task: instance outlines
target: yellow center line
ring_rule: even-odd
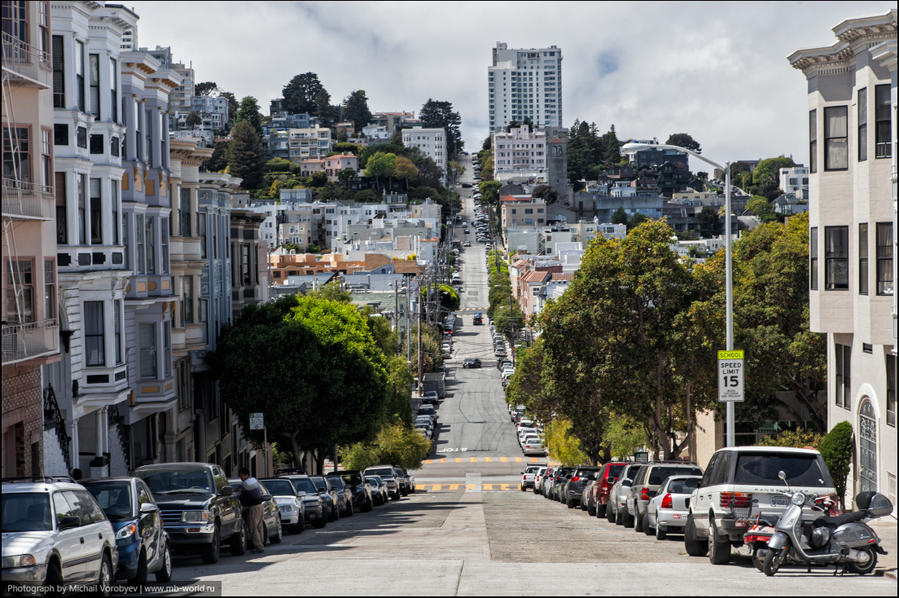
[[[483,484],[483,489],[486,490],[493,490],[493,488],[494,484]]]
[[[506,491],[510,489],[510,484],[504,483],[505,484],[501,484],[501,490]]]
[[[493,462],[493,459],[489,457],[484,457],[485,462]]]
[[[445,458],[441,458],[438,462],[438,463],[442,463],[441,464],[446,462],[446,459]]]
[[[467,484],[466,486],[466,490],[474,490],[475,486],[475,484]]]
[[[476,457],[471,457],[469,460],[469,462],[476,463],[474,462],[478,462],[478,458]]]
[[[500,462],[508,462],[508,458],[506,457],[501,457],[499,458]]]
[[[523,458],[521,457],[516,457],[514,458],[516,462],[523,462]]]
[[[448,490],[456,490],[459,488],[459,484],[451,484],[448,486]]]
[[[423,461],[423,464],[430,464],[433,462],[429,459],[427,459]]]
[[[433,491],[438,491],[441,489],[441,485],[439,484],[434,484],[431,489]]]
[[[463,460],[464,459],[460,458],[456,457],[458,458],[454,458],[454,461],[458,463],[462,462]]]
[[[537,463],[539,460],[536,458],[530,458],[529,462],[530,461],[532,463]]]

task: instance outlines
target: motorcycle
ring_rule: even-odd
[[[862,492],[855,498],[858,510],[835,516],[822,516],[804,526],[802,518],[803,507],[808,506],[822,510],[821,497],[810,498],[800,491],[791,491],[784,472],[780,471],[777,476],[787,485],[787,491],[782,493],[790,498],[790,506],[783,512],[775,525],[775,532],[770,538],[763,559],[763,572],[768,576],[773,576],[787,559],[799,564],[835,565],[835,575],[842,564],[844,570],[862,575],[871,573],[876,566],[878,555],[888,554],[880,545],[879,536],[864,522],[870,519],[882,517],[892,512],[892,504],[886,496],[875,492]]]
[[[763,571],[764,559],[768,551],[767,546],[769,541],[776,531],[773,523],[766,519],[761,519],[761,513],[759,513],[754,524],[748,528],[743,537],[744,545],[750,548],[751,552],[751,559],[753,564],[759,571]],[[838,514],[833,512],[832,513],[835,503],[830,496],[821,496],[815,499],[815,509],[828,512],[830,514]]]

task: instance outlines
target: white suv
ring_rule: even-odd
[[[106,587],[111,584],[118,562],[115,534],[112,525],[92,494],[81,485],[73,482],[68,478],[36,478],[19,481],[4,481],[2,485],[2,574],[3,582],[26,585],[98,584]]]
[[[789,504],[789,499],[781,493],[786,487],[777,475],[783,470],[791,488],[812,495],[826,495],[835,491],[829,472],[819,452],[815,450],[779,447],[743,446],[724,448],[715,452],[709,462],[698,488],[692,492],[688,505],[689,511],[685,528],[684,542],[687,553],[693,556],[708,555],[712,564],[726,564],[729,560],[731,547],[743,546],[743,535],[758,515],[772,522],[776,521]],[[808,507],[803,517],[810,520],[817,517]]]

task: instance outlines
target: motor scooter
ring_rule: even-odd
[[[767,519],[762,519],[760,512],[754,523],[748,528],[743,537],[744,545],[750,548],[751,552],[751,559],[753,564],[759,571],[763,571],[764,558],[768,551],[767,546],[769,541],[776,531],[773,523]],[[821,496],[815,499],[815,509],[827,512],[834,515],[839,513],[834,513],[835,501],[829,496]],[[788,557],[786,562],[790,562]]]
[[[858,510],[835,516],[823,516],[804,526],[802,520],[803,506],[820,507],[820,497],[809,497],[801,491],[791,491],[784,472],[780,471],[777,476],[787,485],[786,496],[790,496],[790,506],[783,512],[775,525],[775,532],[769,540],[763,560],[763,573],[772,577],[789,557],[793,562],[810,566],[814,564],[835,566],[834,575],[841,569],[862,575],[872,572],[876,566],[878,554],[888,554],[881,546],[879,537],[865,522],[870,519],[881,517],[892,513],[892,504],[886,496],[875,492],[863,492],[857,495],[855,503]]]

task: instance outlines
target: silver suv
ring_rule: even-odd
[[[98,584],[107,587],[112,583],[118,563],[115,534],[110,522],[92,494],[81,485],[68,478],[35,478],[2,482],[2,577],[5,583],[28,585]]]

